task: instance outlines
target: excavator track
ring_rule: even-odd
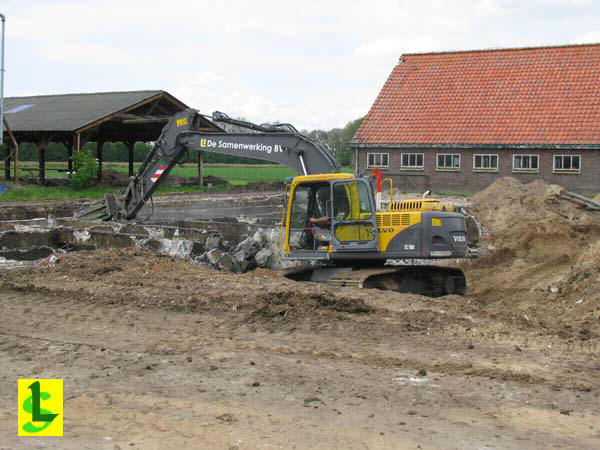
[[[371,289],[390,290],[398,292],[413,293],[433,297],[439,297],[445,295],[464,295],[466,290],[466,280],[464,274],[460,269],[435,266],[385,266],[376,268],[326,267],[306,267],[292,270],[286,273],[286,277],[299,281],[308,281],[319,282],[334,286],[353,287]]]

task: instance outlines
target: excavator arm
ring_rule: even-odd
[[[203,130],[199,126],[201,116],[194,109],[186,109],[171,118],[134,176],[130,178],[128,186],[120,196],[107,194],[104,201],[82,210],[77,216],[81,218],[110,220],[111,219],[133,219],[159,186],[167,177],[172,168],[188,151],[205,151],[264,160],[285,165],[302,174],[336,173],[340,171],[339,166],[330,153],[318,142],[305,137],[290,125],[258,125],[243,121],[231,119],[223,113],[214,113],[212,119],[253,130],[252,133],[232,133]]]

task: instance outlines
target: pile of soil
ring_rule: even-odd
[[[471,211],[483,225],[482,256],[466,266],[471,289],[470,293],[478,304],[485,305],[486,313],[502,316],[526,326],[535,326],[550,333],[585,338],[600,334],[600,213],[586,211],[556,196],[563,188],[540,180],[525,185],[512,178],[502,178],[472,198]]]
[[[300,317],[330,314],[338,318],[340,313],[360,314],[373,311],[361,298],[360,293],[349,295],[327,286],[310,283],[297,283],[287,279],[280,273],[260,268],[252,272],[236,275],[192,264],[184,260],[143,250],[127,248],[107,251],[77,252],[59,255],[58,259],[43,266],[29,267],[13,273],[0,271],[0,285],[27,292],[42,292],[48,296],[53,294],[64,295],[65,279],[69,283],[81,300],[93,298],[93,302],[103,302],[111,304],[125,304],[144,308],[153,307],[185,312],[198,311],[210,311],[217,314],[234,311],[239,314],[241,322],[270,320],[274,317],[292,323]],[[23,279],[32,281],[23,284]]]

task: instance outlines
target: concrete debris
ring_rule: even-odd
[[[54,253],[84,250],[111,249],[131,247],[149,250],[190,261],[214,269],[233,272],[247,272],[259,267],[271,267],[277,263],[277,251],[278,235],[261,229],[252,230],[252,234],[237,232],[248,229],[231,229],[236,224],[222,223],[215,226],[212,222],[207,225],[199,222],[176,222],[165,225],[153,224],[123,224],[115,222],[100,223],[88,221],[65,219],[53,219],[54,226],[50,228],[46,219],[42,221],[33,220],[13,222],[3,222],[0,231],[0,256],[7,260],[22,261],[33,261],[43,259]],[[2,263],[2,267],[17,268],[28,264]]]
[[[255,258],[256,264],[260,267],[267,267],[269,261],[273,254],[273,253],[270,249],[264,248],[262,249],[256,253]]]
[[[160,243],[159,252],[171,256],[175,256],[181,258],[187,258],[191,255],[193,246],[193,242],[188,240],[176,239],[163,239],[165,238],[159,240]]]
[[[83,243],[89,240],[91,235],[90,234],[89,230],[85,229],[80,231],[76,230],[72,232],[75,238],[79,243]]]
[[[223,254],[223,252],[217,248],[213,248],[213,249],[208,251],[203,255],[208,263],[214,266],[217,266]]]
[[[219,269],[229,271],[235,271],[236,267],[233,260],[232,256],[228,253],[224,253],[219,259],[218,264]]]
[[[216,235],[209,235],[206,240],[205,243],[205,250],[208,251],[219,248],[221,244],[221,240],[220,236]]]
[[[235,250],[235,259],[240,263],[254,258],[264,244],[264,239],[261,237],[262,233],[258,232],[253,236],[249,237],[243,241],[239,243]]]
[[[245,272],[253,270],[257,267],[272,267],[274,259],[273,243],[261,229],[250,236],[245,238],[232,249],[228,241],[220,239],[219,236],[213,235],[207,238],[205,245],[207,251],[201,255],[191,259],[197,264],[224,271],[239,272]],[[218,244],[218,247],[210,248]]]

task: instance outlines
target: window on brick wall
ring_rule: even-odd
[[[553,155],[553,173],[581,173],[581,155]]]
[[[401,169],[412,170],[420,170],[424,168],[424,153],[401,153]]]
[[[436,171],[460,171],[460,154],[436,154]]]
[[[498,172],[498,154],[475,154],[473,157],[473,170],[479,172]]]
[[[539,155],[535,154],[527,154],[529,155],[521,154],[514,154],[513,157],[513,172],[524,172],[535,173],[539,172]]]
[[[370,168],[374,167],[383,168],[387,168],[389,165],[389,153],[367,153],[367,167]]]

